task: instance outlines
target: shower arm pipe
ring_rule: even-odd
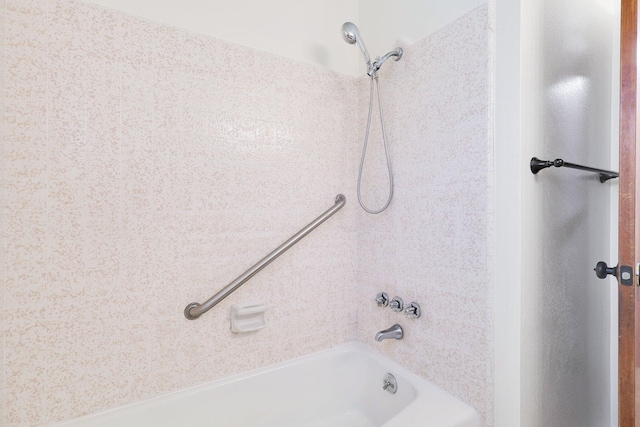
[[[597,173],[598,173],[600,182],[603,183],[611,179],[620,177],[618,172],[617,172],[594,168],[567,162],[561,159],[557,159],[553,161],[541,160],[536,157],[533,157],[530,162],[530,169],[533,174],[537,174],[541,170],[550,167],[565,167]]]
[[[201,304],[195,302],[187,305],[184,311],[185,317],[190,320],[196,319],[216,305],[250,279],[283,253],[293,246],[344,206],[346,202],[346,198],[343,194],[338,194],[335,199],[335,204],[330,208],[306,226],[237,278],[205,302]]]

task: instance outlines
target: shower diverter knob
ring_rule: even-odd
[[[388,306],[389,302],[389,298],[387,293],[383,292],[381,292],[377,294],[376,298],[376,302],[379,307],[384,307]]]
[[[395,312],[399,312],[403,311],[404,305],[403,300],[399,297],[397,296],[393,298],[389,304],[390,308]]]
[[[418,303],[412,302],[405,309],[405,314],[406,314],[408,318],[413,319],[419,318],[421,314],[421,309]]]

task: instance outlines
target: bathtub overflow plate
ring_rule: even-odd
[[[391,373],[388,373],[384,376],[383,381],[383,390],[385,390],[391,394],[395,394],[397,390],[397,382],[395,378]]]

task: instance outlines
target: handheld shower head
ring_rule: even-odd
[[[345,41],[350,44],[354,44],[359,36],[359,32],[357,26],[351,22],[345,22],[342,27],[342,34]]]
[[[352,44],[357,44],[361,49],[366,63],[368,67],[371,63],[369,55],[365,45],[357,27],[354,23],[350,22],[345,22],[342,27],[342,34],[343,38],[347,43]]]

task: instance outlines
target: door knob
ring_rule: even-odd
[[[601,261],[599,262],[598,262],[595,269],[594,270],[596,273],[597,277],[601,279],[606,279],[607,275],[611,275],[617,277],[618,273],[618,266],[612,267],[608,267],[606,263],[607,262]]]

